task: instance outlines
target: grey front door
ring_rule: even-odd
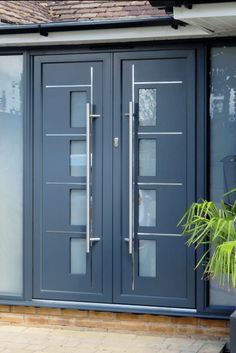
[[[110,233],[111,225],[111,180],[110,171],[112,149],[109,143],[111,139],[111,116],[110,107],[108,103],[110,92],[110,55],[82,55],[80,56],[63,56],[41,57],[35,58],[34,87],[34,142],[35,146],[34,159],[34,208],[34,298],[61,300],[110,302],[112,297],[111,258],[112,237]]]
[[[43,299],[102,302],[106,303],[191,308],[195,306],[194,252],[185,246],[185,239],[181,236],[177,224],[187,207],[195,198],[195,72],[194,52],[190,51],[154,51],[110,54],[91,54],[39,57],[35,58],[34,75],[34,272],[34,298]]]
[[[115,62],[116,77],[115,84],[115,97],[119,97],[115,105],[114,132],[121,140],[121,147],[114,152],[114,222],[113,229],[115,246],[114,289],[114,301],[118,303],[190,308],[195,308],[195,293],[194,252],[185,246],[186,238],[181,237],[177,224],[187,208],[195,198],[195,67],[193,51],[160,51],[160,52],[117,54]]]

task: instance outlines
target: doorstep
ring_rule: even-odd
[[[99,328],[103,330],[122,331],[133,333],[141,333],[170,335],[181,336],[204,339],[222,340],[229,341],[229,320],[206,319],[190,317],[175,317],[155,315],[106,312],[69,309],[38,307],[10,306],[0,305],[0,324],[7,324],[31,326],[50,326],[54,327],[61,326],[69,328],[91,329],[95,329]]]
[[[221,353],[224,346],[224,342],[196,339],[190,338],[160,335],[151,336],[146,334],[142,335],[135,333],[117,333],[99,330],[77,330],[57,328],[34,328],[22,326],[0,325],[0,352],[29,353],[113,353],[205,353]]]

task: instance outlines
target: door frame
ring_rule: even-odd
[[[32,216],[33,194],[32,196],[33,164],[32,150],[33,146],[33,133],[32,135],[33,123],[32,119],[33,113],[33,95],[34,91],[33,64],[34,58],[40,56],[80,54],[96,53],[98,55],[105,53],[117,53],[123,54],[134,51],[140,52],[151,51],[154,53],[164,50],[175,50],[179,51],[191,49],[195,51],[197,63],[196,67],[197,75],[197,90],[196,94],[197,102],[197,155],[196,159],[197,169],[197,176],[196,195],[197,199],[207,196],[207,174],[208,152],[207,154],[208,133],[207,129],[208,123],[208,56],[211,46],[232,45],[236,44],[235,38],[214,38],[212,39],[192,39],[168,41],[156,41],[120,43],[100,44],[93,44],[77,46],[35,46],[34,48],[25,46],[20,48],[16,47],[2,48],[1,55],[9,55],[22,54],[24,57],[24,77],[23,82],[24,96],[23,100],[24,122],[24,193],[23,197],[24,207],[24,226],[24,241],[23,245],[24,253],[23,263],[24,268],[23,285],[24,291],[23,296],[2,295],[0,301],[2,305],[20,305],[46,307],[75,308],[80,308],[86,310],[94,310],[115,311],[172,315],[205,317],[212,318],[228,318],[233,309],[228,307],[218,307],[210,308],[208,300],[208,284],[202,280],[203,268],[197,270],[196,288],[197,310],[189,310],[183,309],[152,307],[154,306],[121,305],[73,302],[68,303],[64,302],[36,300],[32,300]],[[197,252],[197,258],[200,259],[203,252],[201,248]]]

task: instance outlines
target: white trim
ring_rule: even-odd
[[[190,19],[199,18],[208,18],[223,17],[227,17],[236,16],[236,2],[224,2],[226,3],[221,2],[223,3],[205,4],[196,4],[192,6],[192,9],[187,9],[187,8],[183,6],[179,7],[174,7],[174,18],[178,20]]]
[[[179,26],[178,31],[168,26],[148,26],[146,27],[120,28],[109,30],[111,29],[103,29],[60,32],[50,32],[47,37],[42,36],[38,33],[0,35],[0,46],[19,46],[58,45],[82,44],[97,43],[104,43],[137,41],[163,40],[177,38],[206,37],[209,33],[203,29],[199,29],[191,26]]]

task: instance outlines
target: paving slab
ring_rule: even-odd
[[[194,339],[196,338],[173,336],[140,334],[124,333],[114,333],[109,331],[79,330],[74,329],[30,327],[22,326],[18,327],[14,326],[0,325],[0,353],[222,353],[225,342],[221,341]]]

